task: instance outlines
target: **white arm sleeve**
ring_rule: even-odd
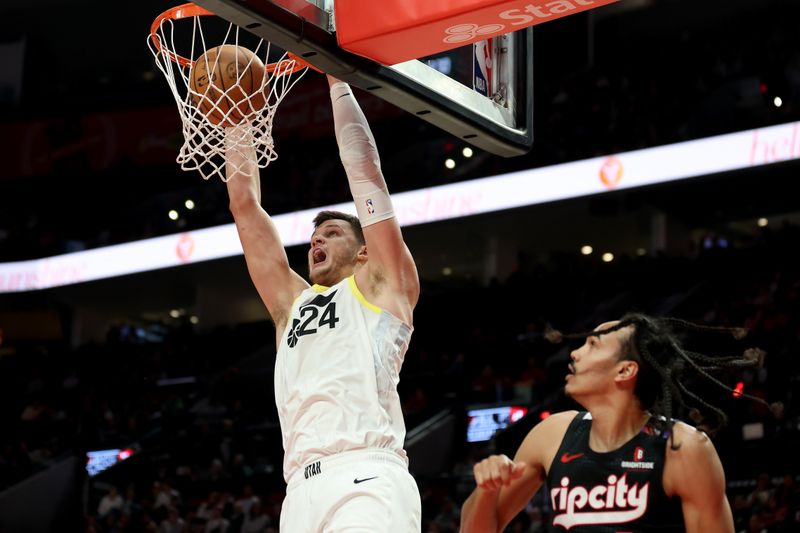
[[[257,172],[258,158],[255,148],[255,143],[253,135],[249,128],[240,125],[225,128],[225,132],[224,143],[226,160],[225,164],[226,176],[222,180],[226,182],[238,173],[251,174]]]
[[[368,124],[348,84],[341,82],[333,84],[330,91],[333,109],[335,132],[340,152],[340,157],[346,172],[360,222],[363,227],[394,217],[393,209],[385,181],[380,168],[380,161],[375,141]]]

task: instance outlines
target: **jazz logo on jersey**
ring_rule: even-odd
[[[293,318],[292,323],[287,339],[288,348],[293,348],[298,342],[300,337],[317,333],[318,329],[322,327],[327,326],[332,329],[336,327],[336,323],[341,319],[336,316],[336,304],[332,300],[337,291],[333,291],[331,294],[327,295],[320,294],[316,296],[309,302],[301,306],[298,311],[300,318]]]
[[[566,476],[561,479],[560,487],[551,489],[551,499],[555,514],[553,524],[569,529],[576,526],[587,525],[620,524],[631,522],[643,516],[647,509],[649,481],[640,487],[636,484],[628,486],[625,475],[619,478],[615,475],[610,475],[607,479],[607,484],[590,487],[578,486],[570,487],[570,479]]]

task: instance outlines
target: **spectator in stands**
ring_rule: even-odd
[[[221,505],[217,505],[212,509],[212,513],[210,518],[206,524],[204,533],[227,533],[230,525],[230,523],[222,514],[223,509]]]
[[[207,499],[198,507],[196,513],[197,517],[207,521],[211,519],[215,509],[224,504],[223,494],[216,491],[214,491],[209,494]]]
[[[97,513],[101,520],[113,510],[116,509],[121,511],[125,502],[119,493],[116,486],[112,485],[109,489],[108,493],[102,498],[98,506]]]
[[[165,508],[176,508],[180,505],[181,501],[180,493],[172,487],[169,481],[166,480],[162,482],[154,482],[153,489],[155,499],[154,504],[154,509]]]
[[[159,533],[184,533],[184,529],[186,526],[186,522],[180,515],[178,510],[171,506],[168,510],[167,516],[159,525]]]
[[[264,513],[260,502],[256,502],[251,505],[249,512],[244,514],[245,518],[241,528],[241,533],[263,533],[271,523],[270,517]]]
[[[769,501],[772,496],[773,492],[769,475],[766,472],[759,475],[755,489],[748,495],[747,501],[748,505],[756,511],[759,511],[767,507]]]
[[[248,484],[243,486],[242,492],[242,496],[235,502],[240,506],[242,511],[246,516],[250,511],[253,505],[260,502],[259,497],[254,494],[252,485]]]
[[[781,521],[790,529],[788,525],[800,523],[800,517],[796,513],[800,512],[798,508],[798,503],[800,500],[800,491],[796,483],[794,474],[787,474],[783,476],[781,483],[775,490],[774,497],[779,514],[783,517]]]

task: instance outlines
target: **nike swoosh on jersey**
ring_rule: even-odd
[[[565,452],[561,457],[561,462],[564,463],[568,463],[585,455],[583,454],[585,453],[572,454],[571,456],[569,453]]]
[[[361,479],[355,478],[353,482],[355,484],[357,484],[371,480],[375,479],[379,476],[375,476],[373,477],[365,478]]]

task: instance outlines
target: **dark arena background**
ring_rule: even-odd
[[[747,327],[751,333],[743,343],[705,342],[707,351],[731,352],[756,345],[767,352],[762,368],[728,371],[722,379],[733,391],[687,383],[729,414],[729,424],[713,437],[724,467],[737,531],[800,532],[798,451],[800,447],[800,200],[800,3],[793,0],[622,0],[616,4],[534,27],[534,144],[529,154],[505,159],[484,152],[360,90],[356,91],[376,138],[392,195],[413,191],[404,236],[417,262],[422,290],[399,388],[405,415],[410,466],[422,493],[424,532],[458,532],[460,506],[474,487],[472,465],[490,453],[512,454],[530,428],[550,413],[576,407],[562,392],[570,346],[548,344],[542,335],[548,324],[564,332],[584,330],[633,310],[714,325]],[[91,0],[5,0],[0,8],[0,532],[276,532],[283,493],[281,436],[273,397],[274,328],[249,278],[234,231],[221,244],[208,232],[233,224],[224,183],[181,170],[174,161],[182,139],[175,103],[145,44],[152,18],[172,4],[154,0],[117,5]],[[278,108],[274,131],[279,158],[262,172],[263,206],[275,216],[351,201],[333,133],[326,79],[309,72]],[[507,529],[516,532],[548,531],[550,503],[542,490]],[[307,249],[300,239],[287,249],[292,267],[305,274]],[[234,250],[200,258],[207,242]],[[741,392],[784,405],[773,413]],[[491,190],[498,200],[484,209],[481,195]]]

